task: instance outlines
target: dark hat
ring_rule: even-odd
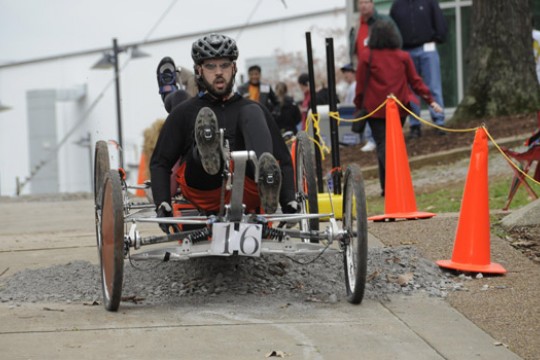
[[[356,71],[353,65],[353,64],[348,63],[350,64],[347,64],[341,67],[340,70],[343,72],[354,72]]]
[[[298,83],[302,85],[307,85],[309,81],[309,75],[306,73],[302,73],[298,78]]]

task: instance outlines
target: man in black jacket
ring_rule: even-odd
[[[399,28],[403,41],[403,49],[409,52],[415,65],[416,70],[428,87],[435,101],[444,108],[440,67],[440,61],[436,46],[446,40],[447,30],[446,22],[437,0],[394,0],[389,14]],[[421,137],[420,121],[410,116],[410,138]],[[431,120],[437,125],[444,126],[444,112],[437,113],[430,109]],[[420,115],[420,109],[416,104],[411,103],[415,114]],[[445,135],[443,131],[438,131],[439,135]]]
[[[241,95],[254,101],[258,102],[266,107],[271,112],[273,112],[275,107],[279,105],[278,100],[270,84],[260,82],[261,76],[261,67],[257,65],[253,65],[248,68],[248,73],[249,81],[239,86],[237,90]]]
[[[294,182],[290,154],[270,113],[259,104],[244,98],[232,91],[237,70],[235,62],[238,56],[238,50],[234,40],[226,36],[218,34],[211,34],[201,38],[193,43],[192,50],[196,78],[201,91],[198,96],[186,100],[173,108],[163,126],[150,162],[153,196],[157,209],[158,216],[172,216],[170,186],[171,169],[178,159],[182,159],[176,177],[184,197],[200,210],[207,213],[217,212],[219,208],[222,182],[221,170],[223,166],[223,158],[219,141],[219,129],[223,128],[231,150],[253,150],[259,159],[260,173],[258,185],[254,180],[254,169],[248,166],[244,195],[244,202],[248,212],[255,212],[261,206],[268,213],[274,213],[277,208],[278,198],[284,212],[294,211],[295,206]],[[162,229],[168,233],[168,227],[163,225]]]

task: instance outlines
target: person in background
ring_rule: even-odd
[[[354,100],[356,93],[356,70],[352,64],[347,64],[340,68],[340,69],[344,76],[345,80],[348,83],[343,103],[349,105],[354,105]],[[367,122],[362,135],[364,141],[367,141],[361,149],[361,151],[366,152],[372,151],[377,147],[374,140],[368,123]]]
[[[438,1],[434,0],[394,0],[390,10],[390,15],[399,28],[403,41],[403,49],[410,54],[417,71],[429,88],[436,102],[444,108],[439,56],[436,45],[445,42],[447,33],[447,25]],[[409,138],[416,138],[421,136],[421,123],[416,119],[410,116],[410,131]],[[444,112],[436,112],[430,107],[431,120],[438,126],[444,126],[445,119]],[[413,104],[413,113],[420,115],[420,108]],[[445,136],[445,132],[438,130],[437,134]]]
[[[401,103],[408,104],[412,101],[418,101],[411,89],[420,96],[437,113],[442,112],[442,108],[433,98],[428,88],[416,71],[410,55],[401,49],[401,39],[395,28],[389,21],[379,20],[370,28],[370,36],[368,44],[369,49],[361,54],[356,80],[357,85],[356,90],[355,104],[358,109],[362,106],[369,112],[374,111],[380,104],[384,102],[389,94],[394,94]],[[380,108],[372,117],[367,120],[371,128],[376,144],[379,169],[379,177],[381,189],[381,196],[384,196],[385,188],[386,123],[385,108]],[[399,106],[401,124],[403,125],[407,112]],[[370,73],[367,85],[365,80],[368,72]]]
[[[274,108],[273,115],[280,130],[284,133],[289,131],[296,135],[297,132],[297,125],[301,122],[302,116],[299,108],[292,97],[288,95],[288,90],[286,84],[283,82],[278,82],[275,88],[276,97],[279,105]]]
[[[350,29],[349,36],[349,53],[352,64],[357,63],[363,50],[367,49],[369,34],[369,29],[378,19],[391,20],[390,16],[379,14],[375,8],[373,0],[357,0],[357,7],[359,14],[359,23],[357,28],[353,27]]]
[[[359,22],[357,28],[351,28],[350,33],[350,51],[351,63],[354,64],[354,62],[358,63],[362,52],[368,48],[369,30],[371,26],[381,19],[391,21],[390,16],[379,14],[375,8],[373,0],[357,0],[357,7],[359,14]],[[371,128],[367,122],[363,134],[363,140],[367,142],[360,150],[365,152],[372,151],[376,148],[375,142],[373,138]]]
[[[311,103],[311,97],[309,81],[309,75],[306,73],[301,73],[299,76],[297,81],[302,92],[304,96],[303,100],[300,106],[301,116],[301,122],[298,127],[298,130],[306,131],[306,125],[307,115],[310,109]],[[316,105],[324,105],[329,103],[328,92],[328,88],[323,87],[316,92]]]
[[[274,107],[278,106],[278,101],[274,92],[270,84],[264,83],[261,82],[261,67],[258,65],[253,65],[248,68],[248,73],[249,81],[239,86],[237,90],[240,95],[249,99],[260,103],[267,107],[270,112],[274,111]]]
[[[345,82],[347,83],[347,87],[345,93],[342,103],[347,105],[354,104],[354,100],[356,89],[356,71],[353,65],[349,63],[341,67],[340,69],[344,77]]]

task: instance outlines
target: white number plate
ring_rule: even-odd
[[[239,230],[234,229],[235,223],[214,223],[212,226],[212,231],[213,233],[210,252],[214,255],[227,256],[232,255],[236,250],[239,255],[259,257],[260,255],[262,232],[262,225],[258,224],[239,223]]]

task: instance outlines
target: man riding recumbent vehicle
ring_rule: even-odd
[[[101,269],[104,304],[107,310],[117,311],[121,299],[124,259],[128,257],[132,261],[153,259],[167,261],[209,256],[261,256],[265,254],[310,255],[317,257],[325,253],[343,252],[347,298],[349,302],[359,304],[363,298],[367,266],[367,220],[363,179],[358,166],[349,166],[344,174],[343,215],[340,227],[333,213],[319,214],[313,210],[317,208],[317,195],[312,145],[306,133],[299,132],[294,149],[294,170],[289,152],[271,116],[257,103],[243,98],[232,91],[238,54],[236,43],[229,36],[210,34],[196,41],[191,49],[196,77],[201,93],[173,108],[163,126],[150,162],[151,182],[132,186],[126,183],[123,169],[113,166],[107,141],[97,141],[94,170],[96,230]],[[129,190],[151,187],[154,204],[137,204],[130,201]],[[140,225],[155,222],[166,234],[141,236]],[[178,183],[179,194],[171,194],[171,178]],[[144,246],[171,243],[146,251],[135,251]],[[325,230],[319,230],[319,219],[329,219]],[[336,240],[338,247],[330,247]]]

